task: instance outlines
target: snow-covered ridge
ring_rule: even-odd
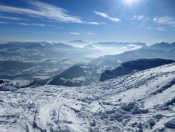
[[[150,59],[142,58],[143,59],[139,59],[126,62],[122,63],[121,66],[120,66],[113,70],[107,70],[101,74],[100,82],[101,81],[102,81],[114,78],[125,75],[140,71],[148,69],[153,68],[164,65],[174,63],[175,61],[173,60],[164,59],[158,58],[154,58]]]
[[[50,132],[63,131],[80,132],[97,131],[104,132],[109,131],[116,132],[127,132],[150,131],[158,132],[161,131],[172,131],[175,126],[174,122],[175,118],[175,108],[173,103],[175,102],[175,63],[135,73],[109,80],[96,84],[84,87],[72,87],[72,88],[53,86],[48,85],[31,89],[33,88],[20,89],[15,92],[0,92],[0,131],[16,131],[20,132],[27,131],[35,131]]]

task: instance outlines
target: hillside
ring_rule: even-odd
[[[121,66],[120,66],[113,70],[108,70],[104,71],[101,75],[100,81],[103,81],[114,78],[124,75],[125,75],[136,72],[152,68],[167,64],[169,64],[175,62],[175,61],[171,60],[163,59],[159,58],[155,58],[149,59],[141,58],[143,59],[139,59],[126,62],[122,63]]]
[[[98,79],[100,75],[97,74],[99,73],[97,73],[95,68],[94,67],[90,67],[83,65],[75,65],[71,67],[66,70],[60,74],[52,78],[50,82],[48,83],[51,85],[59,85],[66,86],[70,87],[77,86],[87,85],[95,81],[97,81],[97,77]]]
[[[72,86],[77,86],[82,85],[85,81],[85,73],[83,69],[80,67],[82,66],[76,65],[73,66],[63,72],[59,75],[53,78],[49,84],[53,85],[57,85]]]
[[[146,131],[159,132],[174,131],[175,125],[175,109],[174,105],[175,89],[175,63],[159,67],[146,70],[105,81],[98,84],[84,87],[74,87],[70,88],[58,86],[52,86],[48,85],[31,89],[32,88],[20,89],[14,92],[1,92],[0,101],[1,110],[0,113],[0,131],[16,131],[20,132],[27,131],[43,131],[41,132],[50,131],[55,132],[56,130],[61,131],[81,132],[96,131],[100,131],[135,132]]]

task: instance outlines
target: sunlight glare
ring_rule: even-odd
[[[131,5],[135,4],[138,0],[124,0],[124,1],[126,4]]]

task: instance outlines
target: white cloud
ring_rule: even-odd
[[[152,19],[154,20],[153,21],[158,24],[161,25],[167,25],[175,27],[175,19],[172,17],[156,17]]]
[[[23,20],[23,19],[16,17],[3,16],[0,16],[0,19],[11,20],[15,20],[15,21],[19,20]]]
[[[44,3],[42,2],[34,1],[29,3],[33,5],[35,9],[31,9],[25,8],[14,7],[2,5],[0,5],[0,12],[13,13],[18,14],[29,15],[30,17],[41,18],[46,18],[50,20],[53,20],[58,22],[73,23],[82,23],[82,22],[81,18],[76,16],[72,16],[68,14],[67,15],[67,11],[61,8]]]
[[[51,21],[51,22],[68,23],[74,23],[89,24],[94,25],[98,25],[102,24],[94,21],[92,22],[85,21],[81,19],[83,18],[76,16],[70,15],[67,10],[66,10],[62,8],[57,7],[53,5],[52,5],[37,1],[28,1],[29,4],[33,6],[33,9],[26,8],[14,7],[2,5],[0,5],[0,12],[10,13],[12,14],[16,14],[27,15],[29,17],[33,17],[33,18],[42,20],[42,19]],[[1,16],[1,18],[15,20],[19,20],[20,18],[19,19],[14,17],[5,17]]]
[[[77,32],[70,32],[70,34],[78,36],[79,35],[81,34]]]
[[[16,24],[24,26],[38,26],[42,27],[49,26],[54,26],[52,25],[48,25],[40,23],[16,23]]]
[[[21,22],[17,23],[13,23],[13,24],[25,26],[37,26],[44,27],[49,26],[53,26],[55,25],[50,25],[46,24],[48,25],[41,23],[28,23]],[[10,22],[0,21],[0,24],[5,24]]]
[[[116,17],[112,17],[110,16],[106,13],[95,11],[94,12],[95,14],[102,17],[112,21],[115,22],[120,22],[121,20],[120,19]]]
[[[87,24],[96,25],[101,25],[103,23],[93,22],[87,22]]]

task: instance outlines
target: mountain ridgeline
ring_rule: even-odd
[[[170,43],[160,42],[162,43],[157,43],[153,45],[148,46],[144,46],[144,47],[138,49],[125,52],[120,54],[114,55],[108,55],[101,57],[98,58],[91,61],[90,64],[97,67],[111,67],[109,68],[113,69],[117,67],[122,63],[128,61],[134,60],[142,58],[159,58],[170,59],[175,60],[175,41],[174,43]]]
[[[88,85],[92,83],[97,83],[99,80],[102,81],[116,77],[132,73],[133,72],[147,69],[162,65],[167,63],[159,59],[155,58],[161,58],[169,62],[171,60],[175,60],[175,43],[158,43],[153,45],[147,46],[143,43],[115,42],[98,42],[93,44],[81,41],[76,41],[74,42],[60,43],[38,42],[9,42],[4,44],[0,44],[0,79],[6,79],[18,81],[25,80],[26,84],[22,83],[21,87],[42,85],[47,84],[56,85],[71,86],[69,87],[77,86]],[[113,52],[116,49],[125,48],[131,49],[119,54],[113,55],[108,55],[94,59],[91,55],[98,53],[101,49],[109,51],[113,48]],[[81,48],[74,46],[78,43],[79,44],[84,43],[85,48],[81,47]],[[147,60],[141,58],[151,59]],[[88,45],[91,46],[87,48]],[[133,47],[137,47],[136,49]],[[97,48],[102,47],[99,49]],[[138,67],[135,66],[138,65]]]
[[[153,58],[155,59],[141,59],[125,62],[121,64],[122,65],[113,70],[107,70],[101,74],[101,76],[100,81],[104,81],[109,79],[116,78],[120,76],[126,75],[132,73],[148,69],[153,68],[164,65],[174,63],[175,61],[173,60],[163,59],[157,58]]]
[[[41,42],[7,42],[9,43],[0,44],[0,49],[6,49],[10,50],[21,49],[41,49],[50,48],[54,48],[69,49],[73,49],[76,47],[67,44],[61,43],[57,43]]]

